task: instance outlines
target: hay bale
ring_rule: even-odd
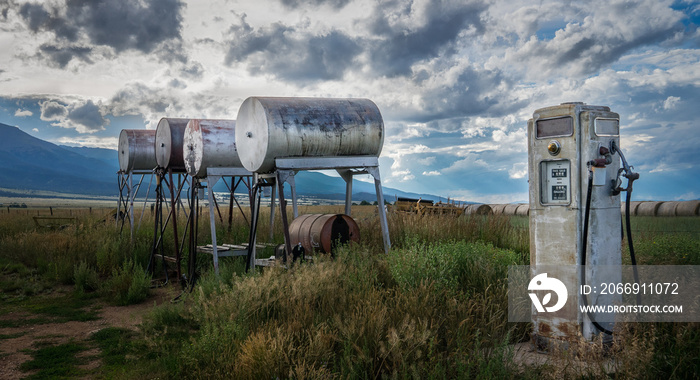
[[[635,217],[638,206],[643,202],[637,201],[631,201],[630,204],[630,215]],[[624,217],[625,215],[625,201],[621,201],[621,213]]]
[[[516,211],[520,204],[508,204],[504,206],[503,214],[506,215],[512,216],[516,215]]]
[[[465,213],[469,215],[489,215],[493,214],[493,210],[492,209],[489,205],[483,204],[469,204],[466,208]]]
[[[683,201],[678,203],[676,210],[676,216],[700,216],[700,200],[691,200],[689,201]]]
[[[657,211],[657,216],[671,217],[675,217],[676,215],[676,210],[679,202],[663,202],[659,207]]]
[[[520,204],[516,210],[516,215],[521,216],[529,216],[530,207],[529,204]]]
[[[507,205],[505,204],[493,204],[489,205],[492,210],[493,214],[497,214],[496,215],[505,213],[504,212],[504,210]]]
[[[636,210],[635,216],[657,216],[658,209],[663,202],[653,201],[649,201],[647,202],[643,202],[639,204]]]

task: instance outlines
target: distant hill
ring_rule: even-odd
[[[0,188],[47,191],[70,194],[118,196],[117,183],[118,159],[117,150],[98,148],[59,146],[34,137],[22,131],[18,128],[0,123]],[[296,176],[297,194],[325,199],[336,199],[340,200],[345,198],[345,183],[343,179],[317,172],[300,172]],[[374,184],[355,179],[353,183],[353,201],[359,202],[363,200],[372,202],[376,199]],[[408,193],[392,188],[382,187],[386,201],[393,202],[396,196],[434,200],[439,200],[436,195]],[[226,187],[221,183],[216,187],[216,191],[226,191]]]
[[[103,162],[113,169],[115,174],[119,169],[119,165],[117,155],[117,151],[114,149],[97,148],[89,147],[74,147],[62,145],[59,147],[69,150],[82,156],[90,158],[99,160]]]
[[[43,190],[77,194],[110,195],[115,193],[116,183],[116,171],[104,161],[82,155],[64,147],[53,144],[31,136],[22,131],[18,128],[0,123],[0,160],[3,164],[0,173],[0,183],[6,188],[34,190]],[[116,161],[116,151],[114,155]]]

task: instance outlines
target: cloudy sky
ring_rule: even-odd
[[[160,117],[235,118],[241,102],[251,95],[282,96],[367,97],[377,103],[385,119],[386,139],[380,162],[384,185],[404,190],[448,196],[471,201],[502,202],[527,201],[527,165],[526,124],[535,109],[570,101],[609,106],[621,116],[621,147],[642,177],[635,185],[635,199],[700,199],[700,2],[681,0],[595,0],[591,1],[471,0],[224,0],[202,1],[156,0],[60,0],[38,1],[0,0],[0,122],[18,127],[34,136],[59,144],[116,148],[117,136],[122,128],[154,128]]]

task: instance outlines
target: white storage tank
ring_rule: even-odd
[[[186,170],[189,175],[200,178],[207,176],[207,167],[243,168],[238,155],[235,134],[236,120],[191,119],[187,124],[184,135],[184,149],[183,153]]]
[[[118,154],[120,170],[126,172],[144,170],[153,170],[157,165],[154,147],[156,131],[152,130],[123,129],[120,133],[118,147]]]
[[[189,119],[175,118],[162,118],[159,122],[156,131],[156,142],[155,146],[156,160],[159,167],[172,169],[174,171],[184,172],[185,168],[183,154],[183,144],[184,132]]]
[[[382,117],[378,108],[371,100],[350,98],[291,98],[269,97],[250,97],[243,102],[238,113],[236,127],[238,153],[243,167],[252,172],[264,173],[274,171],[276,158],[293,157],[348,156],[379,156],[383,145],[384,135],[384,126]]]

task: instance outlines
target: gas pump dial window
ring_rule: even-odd
[[[541,175],[540,187],[541,203],[544,205],[566,205],[570,204],[571,195],[570,164],[570,160],[557,160],[555,161],[544,161],[540,163],[540,177]]]
[[[601,118],[595,118],[595,132],[597,136],[615,136],[619,135],[619,119]]]
[[[573,136],[573,118],[567,115],[566,117],[562,117],[538,120],[536,122],[536,138],[539,139],[553,137]]]

